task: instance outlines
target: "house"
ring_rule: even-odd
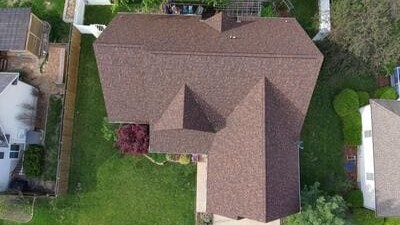
[[[94,44],[94,48],[109,120],[116,123],[142,123],[150,125],[150,151],[168,153],[198,153],[207,155],[207,170],[202,178],[205,182],[204,207],[198,210],[237,220],[245,218],[253,221],[269,222],[298,212],[300,207],[299,150],[300,133],[322,62],[323,56],[294,18],[267,18],[252,17],[237,19],[219,13],[205,20],[200,18],[175,15],[139,14],[120,13],[112,21]]]
[[[30,8],[0,8],[0,55],[40,58],[47,53],[48,37],[50,30],[50,25],[46,22],[42,21],[32,13]]]
[[[360,184],[363,195],[364,203],[364,207],[371,209],[376,211],[376,215],[385,217],[400,216],[400,200],[398,182],[400,179],[400,173],[397,168],[400,155],[398,148],[400,141],[397,141],[397,137],[400,133],[398,128],[400,125],[400,102],[393,100],[371,100],[369,105],[360,109],[362,117],[362,125],[363,135],[362,144],[359,148],[359,160],[360,164],[359,168]]]
[[[36,94],[37,92],[36,88],[19,80],[19,73],[0,73],[0,155],[0,192],[5,191],[8,187],[12,173],[21,159],[25,147],[30,144],[37,144],[37,133],[33,131],[37,98]]]
[[[395,89],[398,95],[400,96],[400,66],[399,66],[394,69],[394,72],[392,76],[390,76],[390,82],[391,86]]]

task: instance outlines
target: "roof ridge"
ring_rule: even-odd
[[[320,55],[318,54],[313,55],[301,54],[276,54],[266,53],[262,54],[252,53],[237,53],[231,52],[233,53],[225,52],[201,52],[197,51],[191,52],[176,51],[160,50],[153,50],[149,49],[151,50],[146,50],[146,52],[154,54],[177,55],[183,55],[218,56],[237,57],[270,58],[290,58],[313,59],[318,59]],[[101,42],[99,43],[95,43],[95,45],[105,47],[131,48],[139,48],[144,49],[144,44],[140,44],[136,45],[132,44],[128,44],[108,43]]]

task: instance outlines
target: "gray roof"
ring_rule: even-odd
[[[391,100],[371,100],[371,111],[373,135],[374,167],[374,171],[376,203],[376,215],[385,217],[392,216],[400,216],[400,190],[399,186],[400,178],[400,172],[399,168],[400,154],[399,148],[400,144],[400,102]]]
[[[31,131],[27,131],[26,136],[26,143],[27,145],[38,144],[42,144],[42,139],[43,137],[42,132],[41,132],[30,130]]]
[[[26,45],[27,35],[28,28],[30,20],[31,10],[30,8],[0,8],[0,50],[24,50]]]
[[[0,72],[0,95],[6,87],[20,75],[17,73]]]

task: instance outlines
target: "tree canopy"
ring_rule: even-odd
[[[332,20],[334,28],[332,38],[345,49],[364,62],[377,74],[391,74],[399,59],[398,50],[400,46],[400,21],[399,12],[400,2],[392,0],[338,0],[333,2],[332,11]]]
[[[302,209],[300,213],[290,216],[286,219],[285,224],[288,225],[302,225],[306,224],[311,225],[343,225],[347,224],[345,219],[346,205],[345,201],[342,197],[337,195],[333,196],[328,195],[319,189],[319,183],[315,183],[314,185],[310,186],[306,186],[301,193],[302,205]]]
[[[144,154],[148,153],[149,145],[149,130],[147,125],[133,124],[128,124],[123,126],[118,130],[117,139],[117,145],[120,149],[123,154]]]

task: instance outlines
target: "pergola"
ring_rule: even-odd
[[[217,6],[217,8],[223,11],[227,12],[228,15],[234,17],[261,16],[261,11],[264,3],[270,3],[274,5],[275,6],[279,4],[283,4],[287,7],[289,11],[293,9],[293,5],[290,0],[229,0],[229,4]]]

